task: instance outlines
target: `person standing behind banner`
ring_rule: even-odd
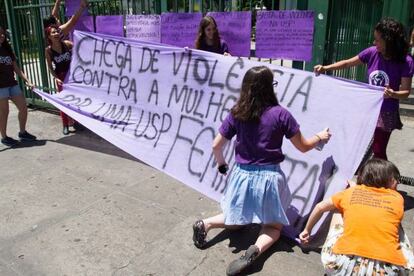
[[[56,0],[55,4],[52,10],[52,14],[48,17],[43,20],[44,29],[48,28],[50,26],[57,26],[60,34],[61,39],[66,39],[69,35],[70,33],[73,29],[77,22],[84,12],[84,11],[88,6],[88,0],[80,0],[80,4],[79,8],[73,16],[65,23],[61,25],[60,23],[59,16],[60,0]]]
[[[230,55],[227,43],[222,39],[220,37],[216,22],[213,17],[209,16],[205,16],[200,22],[197,37],[195,43],[195,49],[197,49],[205,51],[212,52],[224,55]]]
[[[340,61],[330,65],[316,65],[313,70],[317,75],[326,71],[342,69],[364,64],[367,64],[368,82],[373,85],[384,87],[384,98],[374,135],[372,149],[375,157],[387,160],[386,150],[391,134],[394,129],[401,129],[402,125],[399,112],[399,100],[407,98],[410,95],[412,78],[414,71],[413,59],[408,54],[408,44],[405,37],[404,26],[400,23],[391,18],[384,18],[375,26],[374,33],[374,46],[367,48],[354,57],[349,59]]]
[[[72,42],[68,40],[61,41],[57,26],[50,26],[44,31],[47,39],[48,45],[45,50],[45,54],[48,67],[50,72],[55,79],[57,87],[59,92],[63,89],[62,85],[68,71],[69,71],[72,54],[71,53],[73,46]],[[63,127],[63,135],[69,135],[69,125],[72,120],[69,116],[67,116],[64,112],[60,111]],[[74,126],[76,130],[76,122]]]
[[[258,66],[248,70],[243,78],[240,96],[237,102],[223,122],[213,143],[213,153],[217,162],[219,173],[227,174],[228,167],[223,155],[223,150],[226,143],[236,136],[235,158],[236,165],[228,182],[227,187],[221,202],[222,213],[216,216],[196,221],[193,226],[193,243],[198,248],[203,248],[207,243],[206,238],[208,231],[214,228],[232,228],[253,223],[261,224],[261,231],[254,245],[250,246],[241,258],[230,263],[227,269],[227,275],[233,275],[238,274],[250,265],[275,242],[279,239],[283,224],[288,226],[289,222],[280,198],[278,187],[286,186],[286,179],[279,165],[285,158],[282,152],[282,142],[285,135],[300,152],[306,152],[314,148],[321,142],[325,143],[329,140],[331,135],[327,128],[307,139],[302,136],[299,125],[289,111],[280,106],[274,92],[273,73],[267,66]]]
[[[318,222],[324,212],[335,210],[339,212],[334,214],[326,241],[322,249],[321,258],[327,275],[408,275],[408,270],[414,270],[414,257],[410,243],[401,227],[401,223],[404,213],[404,199],[396,190],[400,173],[394,164],[386,160],[374,158],[368,161],[362,168],[358,175],[357,184],[326,199],[316,205],[311,214],[304,230],[300,233],[299,238],[303,244],[308,244],[310,240],[310,234],[314,225]]]
[[[34,86],[19,67],[16,62],[16,58],[11,46],[7,40],[5,28],[0,25],[0,125],[1,143],[10,147],[16,145],[18,141],[8,136],[7,135],[7,123],[9,112],[9,98],[15,104],[18,110],[18,116],[20,131],[18,134],[19,139],[23,141],[24,140],[31,141],[36,140],[36,137],[26,131],[27,116],[28,114],[25,98],[15,78],[14,73],[16,73],[25,82],[28,87],[33,88]]]
[[[410,43],[409,41],[410,49],[410,53],[413,58],[414,54],[414,27],[412,27],[410,31]]]

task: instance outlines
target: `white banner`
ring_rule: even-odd
[[[292,113],[299,123],[304,136],[308,137],[328,126],[334,136],[321,152],[313,150],[303,155],[288,141],[284,141],[283,148],[286,158],[281,165],[287,177],[288,187],[283,191],[284,199],[289,205],[287,212],[291,223],[286,229],[289,236],[294,237],[301,230],[313,206],[322,199],[344,188],[358,166],[373,134],[382,101],[382,94],[378,88],[355,82],[341,80],[326,76],[315,77],[313,73],[233,57],[223,56],[201,51],[186,49],[91,33],[75,32],[75,42],[70,72],[62,93],[51,95],[36,91],[48,101],[105,139],[139,159],[179,180],[214,200],[219,200],[226,186],[226,178],[217,173],[211,149],[212,142],[222,121],[237,100],[243,76],[248,69],[254,66],[265,65],[272,69],[279,84],[276,90],[280,103]],[[234,149],[232,141],[226,149],[225,155],[230,167],[234,167]]]

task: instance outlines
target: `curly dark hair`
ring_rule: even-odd
[[[213,24],[216,30],[213,37],[213,46],[218,49],[220,48],[220,37],[219,33],[215,19],[211,16],[204,16],[200,22],[197,37],[195,41],[195,49],[200,49],[201,47],[202,42],[205,41],[205,29],[211,24]]]
[[[1,43],[1,47],[5,49],[8,53],[9,55],[14,56],[14,53],[12,48],[7,38],[6,29],[2,26],[0,24],[0,32],[4,32],[5,38],[2,44]]]
[[[380,187],[388,188],[392,180],[394,179],[398,181],[400,177],[400,173],[398,169],[392,162],[377,158],[373,158],[366,162],[364,166],[360,170],[358,174],[357,180],[357,184],[363,184],[367,186],[382,188]]]
[[[404,62],[406,57],[408,53],[409,45],[406,39],[406,35],[404,27],[401,23],[392,18],[384,18],[376,25],[374,30],[378,32],[383,40],[385,41],[385,56],[390,58],[391,60],[399,62]]]
[[[240,121],[258,121],[266,108],[279,105],[273,87],[273,73],[267,66],[256,66],[258,67],[253,67],[247,71],[243,79],[240,96],[236,104],[231,110],[233,116]]]

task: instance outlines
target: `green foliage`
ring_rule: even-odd
[[[89,2],[89,13],[96,16],[97,15],[115,15],[122,14],[123,12],[122,5],[122,1],[120,0],[98,0],[92,1],[94,0],[90,1]]]

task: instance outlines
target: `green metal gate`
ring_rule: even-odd
[[[381,18],[382,14],[383,0],[366,1],[354,0],[331,2],[329,18],[329,29],[327,33],[327,41],[324,59],[325,64],[329,64],[343,59],[347,59],[355,56],[361,51],[371,45],[373,40],[373,27]],[[346,78],[355,79],[364,81],[366,68],[362,65],[357,67],[351,68],[334,72],[334,75]]]
[[[413,1],[409,0],[401,0],[397,1],[391,0],[352,0],[340,1],[332,0],[328,1],[324,0],[315,0],[308,3],[313,3],[312,9],[327,15],[326,26],[318,26],[318,19],[316,19],[316,31],[314,45],[314,53],[313,62],[307,64],[306,70],[312,70],[313,65],[320,63],[326,64],[330,64],[343,59],[347,59],[353,57],[373,43],[373,29],[378,21],[382,18],[387,16],[395,18],[406,26],[407,31],[414,21],[412,9],[413,7]],[[361,81],[365,81],[366,77],[366,69],[363,65],[358,67],[332,72],[333,75],[350,79]]]

